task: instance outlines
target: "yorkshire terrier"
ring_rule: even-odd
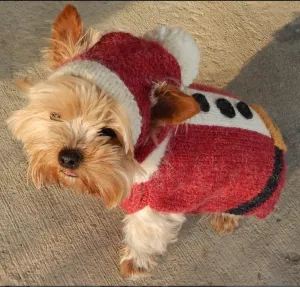
[[[9,127],[16,138],[22,141],[29,161],[28,176],[37,188],[52,183],[97,196],[102,199],[106,207],[115,207],[123,204],[125,210],[132,211],[124,218],[124,247],[121,258],[121,275],[127,279],[147,274],[149,269],[155,265],[155,256],[163,254],[166,250],[168,244],[176,241],[178,233],[185,220],[185,209],[180,207],[174,212],[164,211],[149,204],[142,208],[134,207],[127,202],[132,196],[139,197],[138,193],[132,193],[134,186],[143,184],[154,175],[167,149],[170,133],[178,134],[187,126],[182,124],[206,112],[209,104],[201,95],[191,97],[181,85],[189,86],[197,74],[200,58],[196,44],[190,35],[178,28],[169,30],[165,27],[148,32],[142,38],[132,37],[126,34],[103,35],[91,29],[84,31],[81,19],[75,7],[68,4],[54,21],[50,47],[45,50],[46,67],[50,72],[50,78],[33,85],[26,81],[21,81],[16,85],[28,96],[28,105],[12,114],[8,121]],[[226,213],[222,209],[214,214],[213,225],[218,232],[231,232],[238,226],[239,212]],[[171,43],[186,51],[187,56],[183,61],[175,47],[172,53],[162,52],[176,35],[179,40]],[[163,53],[159,61],[152,64],[143,54],[152,52]],[[126,98],[134,93],[143,94],[147,99],[139,99],[138,108]],[[90,56],[107,67],[99,69],[87,63]],[[134,80],[141,76],[146,77],[146,84],[141,88]],[[163,63],[165,58],[167,63],[177,60],[174,71]],[[127,59],[118,60],[115,56],[126,52]],[[137,73],[138,57],[142,57],[142,64]],[[128,88],[120,88],[120,81],[126,81]],[[156,75],[152,78],[148,71],[156,70]],[[138,109],[143,110],[144,116],[135,111]],[[144,109],[140,101],[147,101]],[[189,70],[185,69],[186,63],[190,63]],[[138,51],[136,47],[142,47],[142,52]],[[147,48],[145,43],[149,43],[151,49]],[[127,45],[127,37],[131,44]],[[117,61],[119,66],[113,67]]]

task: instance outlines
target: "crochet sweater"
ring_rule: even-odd
[[[278,199],[280,190],[284,181],[285,166],[284,155],[285,147],[279,132],[259,105],[250,107],[227,93],[209,87],[197,85],[185,90],[200,104],[201,112],[175,129],[171,127],[162,128],[158,134],[157,145],[149,138],[151,115],[151,92],[153,88],[153,81],[158,82],[166,81],[174,85],[190,85],[189,81],[183,78],[181,72],[187,68],[181,58],[166,45],[151,40],[133,36],[127,33],[113,32],[105,35],[88,51],[61,65],[53,77],[65,74],[70,74],[84,78],[94,82],[121,103],[128,112],[135,148],[135,156],[147,172],[147,178],[138,178],[132,189],[130,197],[124,200],[121,205],[125,211],[131,213],[139,211],[147,205],[158,211],[165,212],[195,213],[206,212],[226,212],[234,214],[253,214],[259,217],[264,217],[272,211]]]

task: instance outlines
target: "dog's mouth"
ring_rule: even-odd
[[[74,171],[66,169],[60,171],[65,175],[69,177],[75,178],[79,176],[74,172]]]

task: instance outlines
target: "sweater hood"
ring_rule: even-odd
[[[154,83],[168,82],[174,85],[181,85],[181,72],[180,67],[176,59],[163,47],[159,43],[134,36],[128,33],[118,32],[113,32],[104,35],[96,44],[87,51],[80,55],[62,64],[51,77],[51,78],[67,74],[83,78],[94,83],[119,102],[126,111],[130,122],[137,160],[142,161],[153,149],[154,143],[149,145],[148,138],[149,138],[151,119],[151,95]],[[164,130],[159,137],[159,141],[163,140],[167,133]],[[147,153],[143,148],[147,144]]]

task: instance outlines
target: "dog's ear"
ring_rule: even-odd
[[[21,92],[23,93],[21,94],[28,95],[29,91],[32,86],[32,84],[27,81],[29,80],[25,79],[23,80],[16,80],[15,85],[16,83],[16,86],[20,92]]]
[[[57,17],[53,24],[51,39],[50,62],[50,66],[54,67],[58,65],[68,58],[71,50],[81,39],[83,35],[83,27],[81,18],[76,8],[72,5],[68,4],[65,7]]]
[[[195,115],[200,112],[200,106],[194,98],[186,94],[176,87],[168,85],[161,85],[154,90],[153,95],[154,99],[154,104],[151,111],[152,121],[153,128],[154,127],[162,126],[167,124],[176,125],[181,123]]]

